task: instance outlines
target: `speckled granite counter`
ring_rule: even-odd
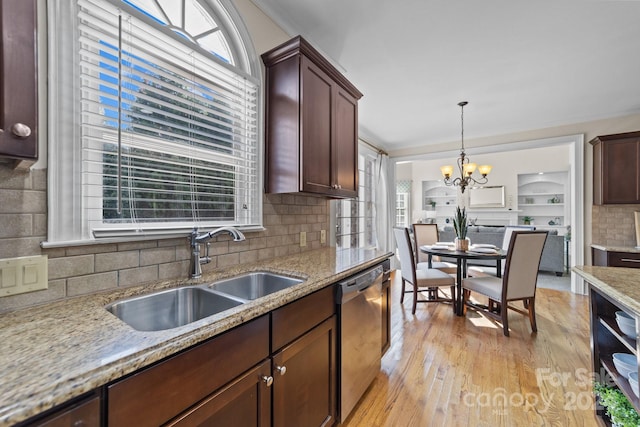
[[[610,296],[624,304],[630,309],[634,311],[636,315],[640,316],[640,269],[619,267],[575,266],[572,270],[602,292]]]
[[[596,244],[591,244],[591,248],[598,249],[604,251],[611,252],[615,252],[636,253],[640,253],[640,247],[620,246],[612,246]]]
[[[374,250],[350,250],[336,252],[335,248],[326,248],[295,255],[223,269],[206,275],[197,281],[188,280],[157,283],[83,297],[0,315],[0,379],[0,426],[9,426],[39,413],[225,331],[326,286],[387,258],[393,254]],[[207,283],[249,271],[269,271],[305,278],[303,283],[184,326],[164,331],[144,332],[134,330],[104,309],[105,305],[119,299],[156,290],[197,283]]]

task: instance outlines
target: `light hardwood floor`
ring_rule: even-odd
[[[433,303],[419,304],[415,317],[411,312],[412,297],[408,293],[403,306],[399,302],[400,274],[392,276],[392,345],[382,360],[381,372],[343,426],[421,426],[601,426],[594,416],[588,314],[588,297],[550,289],[538,289],[536,299],[538,333],[532,335],[527,317],[514,312],[509,313],[510,337],[503,336],[502,327],[469,309],[465,318],[455,316],[450,305]]]

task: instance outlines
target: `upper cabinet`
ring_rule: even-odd
[[[0,157],[17,159],[16,166],[30,166],[37,158],[37,107],[36,0],[3,0],[0,4],[0,27],[2,31],[0,50]]]
[[[357,102],[363,95],[303,38],[299,36],[261,55],[266,67],[266,131],[265,192],[270,193],[292,193],[301,192],[338,198],[357,198],[358,182],[358,113]]]
[[[593,146],[593,203],[597,205],[612,204],[640,204],[640,131],[596,137],[590,142]]]

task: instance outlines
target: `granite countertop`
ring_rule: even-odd
[[[572,267],[573,271],[599,290],[625,305],[638,316],[640,316],[640,269],[635,268],[617,267],[581,266]]]
[[[592,248],[610,252],[617,252],[636,253],[640,253],[640,247],[624,246],[615,246],[595,244],[591,244]]]
[[[162,282],[80,297],[0,315],[0,341],[2,345],[0,357],[0,426],[12,425],[164,358],[342,279],[360,270],[390,257],[391,253],[375,250],[336,250],[332,248],[324,248],[295,255],[242,265],[207,273],[197,280]],[[207,283],[250,271],[268,271],[305,278],[305,282],[233,308],[222,313],[170,330],[148,332],[136,331],[105,310],[105,305],[126,297],[179,286]]]

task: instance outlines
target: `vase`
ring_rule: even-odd
[[[470,239],[468,238],[461,239],[456,237],[454,241],[455,243],[455,247],[457,251],[465,252],[469,250]]]

